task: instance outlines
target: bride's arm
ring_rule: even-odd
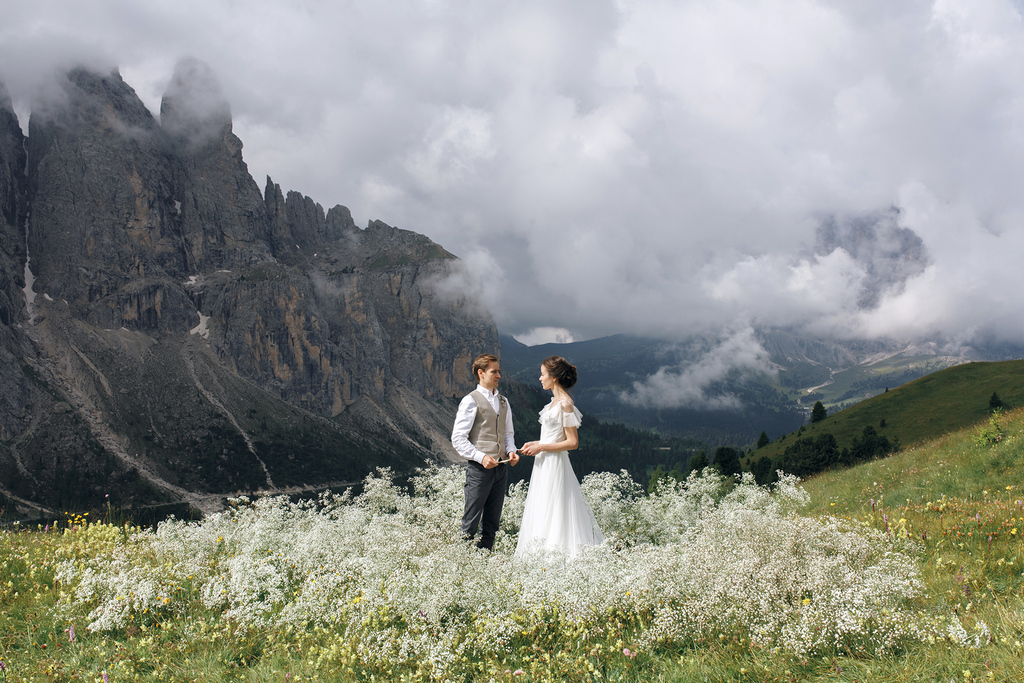
[[[564,438],[561,442],[545,443],[537,441],[527,442],[519,451],[528,456],[534,456],[541,452],[554,452],[574,450],[579,447],[578,432],[576,427],[564,427]]]
[[[560,446],[549,450],[574,450],[578,448],[579,443],[577,427],[564,427],[565,440],[556,445]]]

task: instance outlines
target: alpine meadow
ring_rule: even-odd
[[[610,541],[570,563],[557,556],[525,561],[511,556],[526,484],[515,485],[492,555],[460,542],[461,485],[459,469],[430,467],[421,471],[405,490],[384,469],[366,478],[362,491],[294,503],[283,497],[233,500],[231,509],[198,521],[167,521],[150,530],[115,519],[73,515],[38,528],[2,532],[0,653],[5,680],[656,681],[1016,681],[1024,678],[1024,515],[1022,497],[1024,410],[1011,410],[989,420],[854,468],[827,472],[803,483],[786,476],[769,488],[757,486],[749,475],[733,483],[709,468],[679,484],[668,477],[647,495],[626,473],[589,475],[583,489]]]

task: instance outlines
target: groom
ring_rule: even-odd
[[[461,400],[457,413],[451,439],[452,444],[457,452],[467,460],[464,514],[461,527],[464,539],[473,540],[482,521],[481,537],[476,545],[481,548],[491,549],[498,529],[507,486],[507,463],[514,466],[519,460],[514,441],[513,422],[508,401],[496,391],[501,374],[498,359],[492,354],[482,354],[475,359],[471,369],[478,382],[477,388]]]

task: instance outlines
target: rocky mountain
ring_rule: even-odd
[[[470,359],[499,347],[495,325],[473,302],[441,285],[460,265],[455,257],[422,235],[374,221],[361,230],[343,205],[325,210],[300,192],[285,192],[269,178],[262,193],[242,160],[242,142],[233,134],[230,110],[212,73],[200,62],[179,63],[156,119],[119,75],[74,69],[34,102],[25,138],[6,90],[0,87],[0,502],[9,515],[47,515],[113,500],[118,504],[216,507],[225,495],[254,490],[291,490],[359,479],[378,465],[403,469],[444,456],[456,397],[472,388]]]

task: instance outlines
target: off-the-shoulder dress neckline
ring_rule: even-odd
[[[542,414],[548,411],[554,407],[559,405],[559,409],[562,401],[557,401],[553,399],[550,403],[543,408],[540,412]],[[575,412],[576,408],[574,404],[572,409],[569,413]],[[562,412],[567,412],[563,410]]]

